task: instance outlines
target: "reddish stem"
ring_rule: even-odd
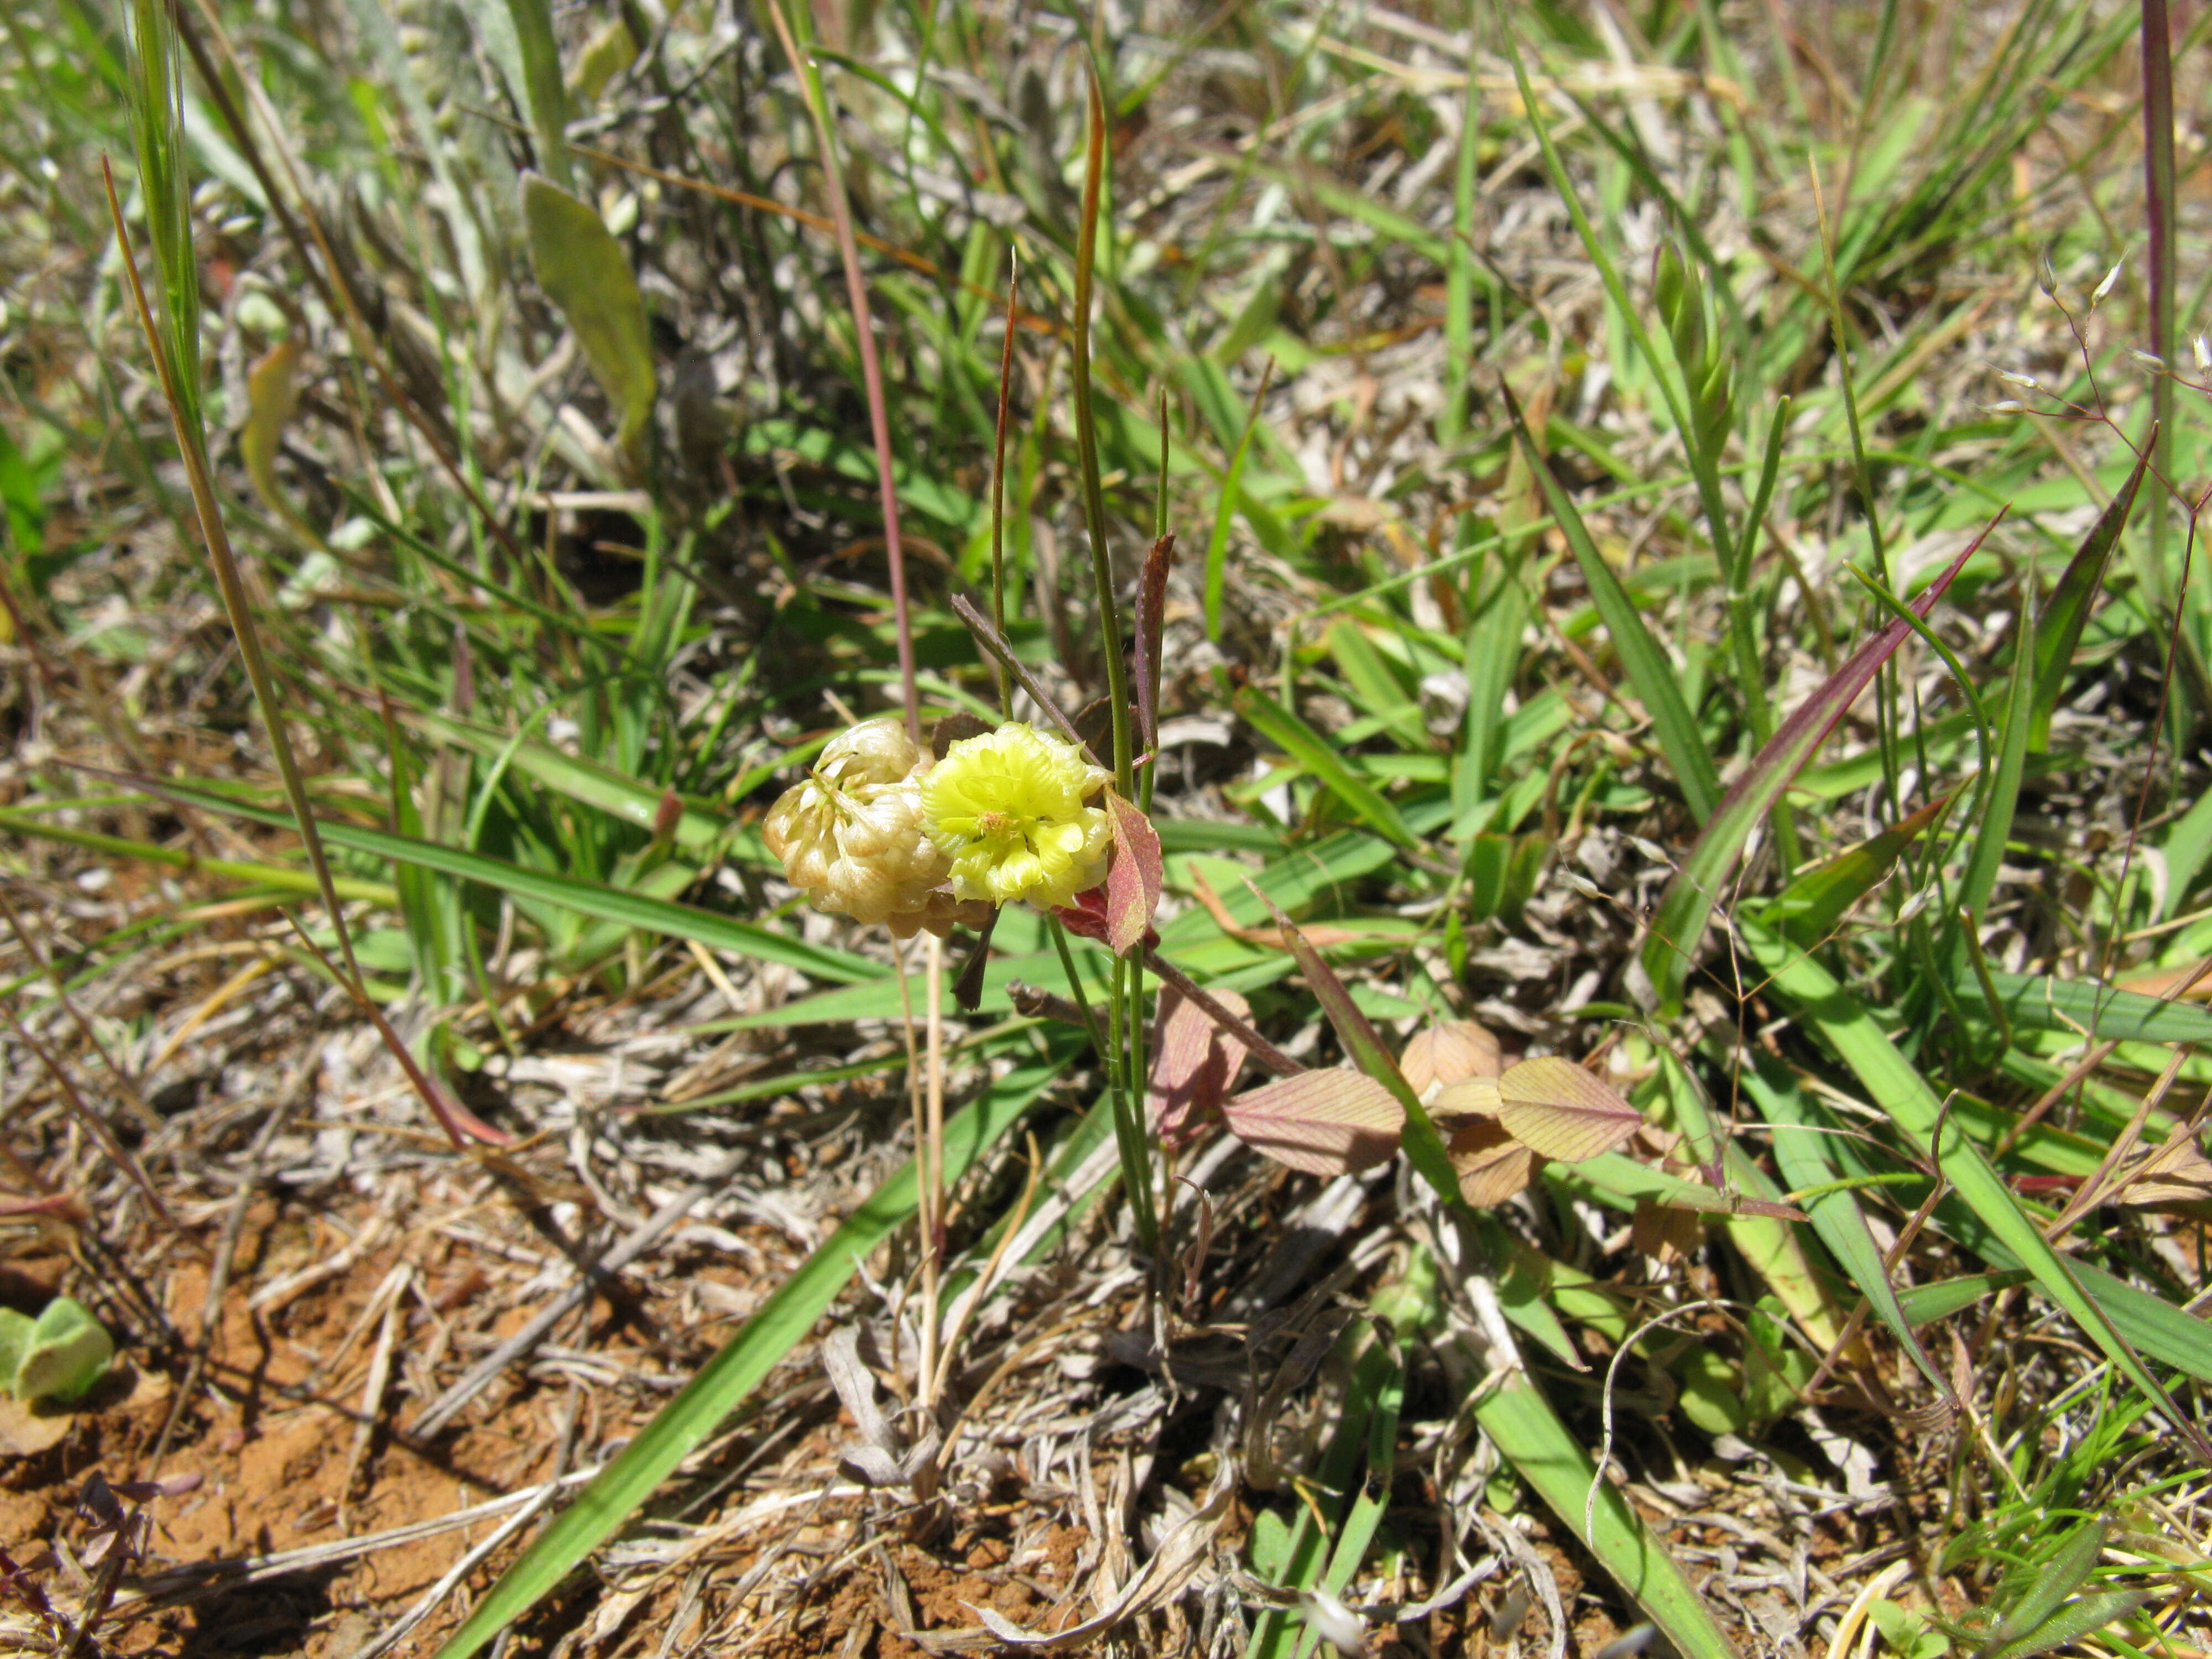
[[[781,4],[771,0],[770,13],[781,41],[801,88],[814,128],[853,314],[875,451],[904,707],[909,732],[918,744],[921,742],[916,675],[886,406],[859,250],[825,107],[817,97],[817,83],[800,54]]]

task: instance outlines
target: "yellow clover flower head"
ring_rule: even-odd
[[[1111,832],[1104,811],[1084,804],[1109,781],[1109,774],[1087,763],[1075,746],[1020,722],[1009,722],[988,733],[954,743],[921,781],[921,805],[928,836],[950,861],[951,890],[957,898],[1002,903],[1024,901],[1043,909],[1071,905],[1079,893],[1099,884],[1105,876]]]

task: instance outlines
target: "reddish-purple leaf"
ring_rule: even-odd
[[[1644,1125],[1643,1115],[1602,1081],[1569,1059],[1553,1056],[1523,1061],[1506,1070],[1498,1079],[1499,1121],[1512,1137],[1541,1156],[1565,1162],[1579,1162],[1612,1150],[1632,1136]]]
[[[1174,556],[1176,538],[1172,532],[1156,540],[1145,559],[1136,598],[1135,640],[1136,696],[1140,744],[1148,751],[1157,750],[1166,586]]]
[[[1638,1199],[1632,1215],[1631,1238],[1632,1248],[1664,1267],[1692,1254],[1702,1240],[1702,1224],[1696,1212],[1670,1206],[1648,1199]]]
[[[1442,1125],[1473,1118],[1497,1119],[1503,1105],[1497,1078],[1479,1076],[1462,1079],[1442,1088],[1428,1103],[1432,1117]]]
[[[1480,1208],[1493,1207],[1512,1198],[1528,1186],[1540,1162],[1528,1148],[1514,1139],[1496,1119],[1472,1115],[1453,1124],[1447,1150],[1459,1175],[1462,1195],[1470,1206]]]
[[[1503,1067],[1498,1040],[1485,1027],[1472,1020],[1451,1020],[1420,1030],[1408,1041],[1400,1056],[1400,1068],[1409,1086],[1426,1103],[1433,1091],[1474,1077],[1497,1078]]]
[[[1352,1060],[1362,1072],[1382,1085],[1401,1108],[1409,1160],[1448,1206],[1459,1199],[1459,1182],[1441,1137],[1419,1097],[1407,1082],[1395,1058],[1354,1002],[1348,988],[1285,912],[1249,877],[1246,884],[1273,915],[1290,951]]]
[[[684,805],[682,799],[672,787],[667,787],[657,805],[652,829],[653,840],[656,844],[664,846],[672,842],[683,817]]]
[[[1751,833],[1911,630],[1903,618],[1896,618],[1865,643],[1790,715],[1723,797],[1661,901],[1641,957],[1662,1009],[1678,1004],[1691,958],[1723,888],[1725,879]],[[1994,520],[1909,605],[1923,619],[1997,522]]]
[[[1188,1138],[1203,1120],[1215,1112],[1234,1085],[1247,1055],[1246,1044],[1170,984],[1160,990],[1148,1107],[1153,1129],[1171,1145]],[[1249,1006],[1241,995],[1224,988],[1209,994],[1240,1019],[1249,1020]]]
[[[1105,793],[1105,805],[1112,831],[1113,852],[1105,884],[1107,942],[1116,955],[1127,955],[1144,940],[1160,896],[1164,866],[1158,836],[1144,813],[1109,787]]]
[[[1325,1176],[1355,1172],[1386,1161],[1396,1152],[1405,1118],[1404,1109],[1389,1090],[1369,1076],[1346,1068],[1309,1071],[1232,1097],[1222,1103],[1230,1129],[1253,1148],[1293,1169]]]

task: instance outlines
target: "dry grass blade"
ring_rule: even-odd
[[[360,972],[325,850],[316,832],[305,785],[294,755],[285,720],[210,476],[204,434],[196,418],[197,396],[185,391],[186,371],[197,368],[197,343],[191,361],[179,362],[173,344],[165,341],[147,300],[111,172],[103,162],[103,178],[112,222],[138,318],[155,362],[189,482],[204,541],[243,665],[249,676],[282,780],[349,975],[357,981]],[[156,0],[137,9],[140,25],[161,10]],[[141,54],[158,54],[162,48],[151,41],[140,44]],[[189,249],[183,255],[187,270],[191,268]]]

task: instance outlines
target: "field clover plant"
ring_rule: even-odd
[[[956,921],[980,925],[990,907],[1023,901],[1048,910],[1067,907],[1105,879],[1113,835],[1106,811],[1088,804],[1111,780],[1073,744],[1015,720],[948,744],[943,760],[933,761],[895,717],[860,722],[827,744],[807,779],[788,789],[767,814],[763,836],[793,882],[817,908],[866,922],[884,922],[901,939],[923,928],[942,938]]]

